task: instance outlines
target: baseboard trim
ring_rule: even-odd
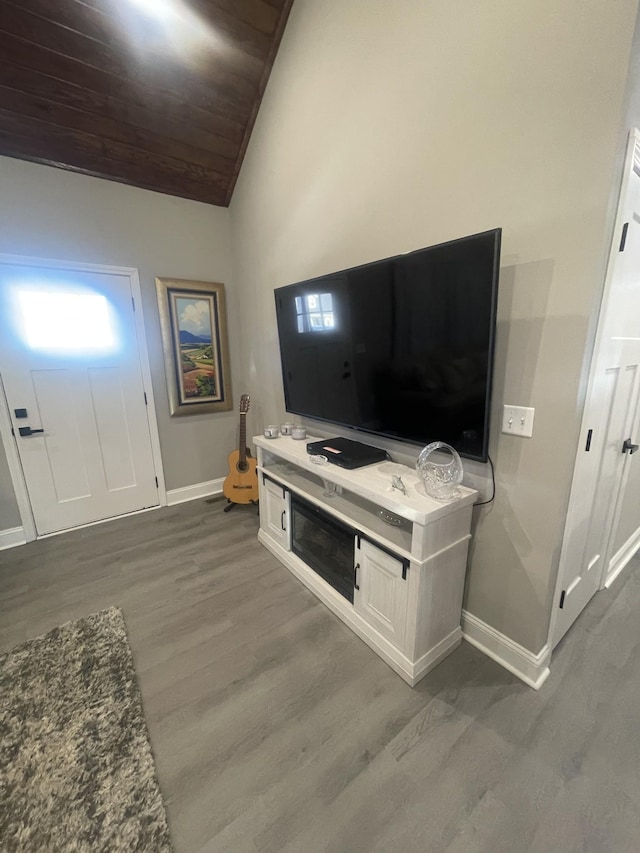
[[[640,547],[640,528],[638,528],[616,553],[609,562],[608,573],[604,584],[605,588],[609,588],[634,556]]]
[[[170,506],[193,500],[211,496],[221,494],[225,477],[203,482],[171,490],[167,490],[167,505]]]
[[[11,529],[0,530],[0,550],[4,550],[26,544],[26,535],[23,527],[9,528]]]
[[[546,680],[550,673],[549,665],[551,656],[551,650],[548,644],[536,655],[485,623],[469,612],[462,610],[462,632],[465,639],[485,654],[490,657],[529,686],[538,690]]]

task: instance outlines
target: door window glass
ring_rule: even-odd
[[[71,292],[23,290],[18,295],[23,321],[23,335],[26,343],[31,349],[77,351],[113,350],[117,345],[116,336],[111,308],[105,296],[93,293],[75,293]]]

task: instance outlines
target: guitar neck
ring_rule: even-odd
[[[240,427],[239,450],[239,458],[240,464],[244,464],[246,461],[246,413],[242,412],[240,415]]]

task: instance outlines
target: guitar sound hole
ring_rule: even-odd
[[[249,470],[249,466],[247,462],[241,463],[243,462],[239,462],[237,465],[237,470],[242,473],[244,473],[248,471]]]

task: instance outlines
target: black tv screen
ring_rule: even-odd
[[[276,289],[275,294],[286,408],[289,412],[378,435],[423,445],[438,439],[453,445],[462,456],[483,461],[487,460],[490,396],[500,251],[501,229],[496,229]]]

